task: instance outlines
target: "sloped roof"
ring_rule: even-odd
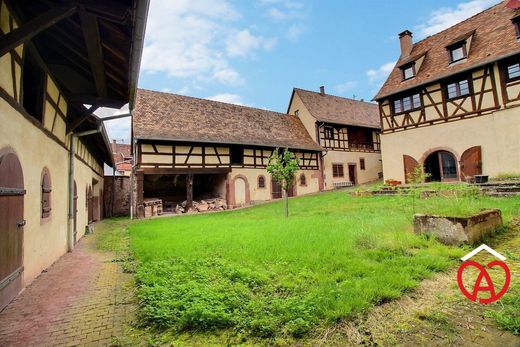
[[[380,129],[380,119],[378,105],[366,102],[327,94],[323,95],[319,93],[297,88],[294,88],[292,98],[296,93],[313,117],[320,121],[328,122],[338,124],[358,126]]]
[[[424,60],[416,76],[403,82],[399,66],[409,57],[401,57],[378,93],[373,99],[377,100],[395,93],[413,88],[461,72],[483,65],[520,52],[520,44],[517,40],[514,26],[511,21],[517,12],[507,7],[507,1],[504,1],[449,28],[414,44],[410,56],[421,56],[427,52]],[[465,36],[472,34],[471,44],[467,59],[450,65],[446,47]]]
[[[140,139],[168,140],[179,141],[250,145],[322,151],[321,147],[312,140],[301,122],[297,117],[271,111],[208,100],[142,89],[138,89],[135,109],[133,115],[133,137]]]

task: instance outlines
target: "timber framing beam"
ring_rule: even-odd
[[[87,12],[84,6],[80,6],[78,9],[79,14],[82,25],[82,30],[86,45],[91,68],[98,96],[103,97],[107,97],[107,86],[105,69],[99,29],[97,18],[93,15]]]
[[[77,9],[76,5],[68,5],[70,6],[53,8],[41,15],[23,24],[18,28],[0,37],[0,57],[4,55],[8,52],[22,44],[65,18],[69,17],[75,13]]]
[[[98,106],[94,105],[88,108],[77,120],[70,124],[67,131],[68,134],[72,133],[77,127],[78,127],[89,117],[98,109]]]
[[[85,95],[73,94],[68,97],[68,101],[72,103],[92,105],[95,105],[99,107],[103,107],[116,108],[118,109],[125,105],[127,102],[111,98],[97,97],[90,95]]]
[[[231,172],[231,168],[230,167],[226,168],[174,168],[176,169],[170,168],[143,168],[138,171],[145,173],[143,174],[147,175],[163,175],[186,174],[223,174]]]

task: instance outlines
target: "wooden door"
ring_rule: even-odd
[[[22,168],[16,155],[12,153],[8,153],[0,157],[0,311],[22,290],[23,258],[23,229],[25,224],[24,217],[24,196],[25,194]]]
[[[403,155],[404,170],[405,178],[405,183],[410,183],[410,178],[411,176],[414,172],[415,168],[419,165],[417,161],[412,157],[408,155]]]
[[[461,174],[461,179],[465,180],[466,178],[471,177],[482,174],[482,165],[481,150],[481,146],[475,146],[470,148],[463,152],[460,162]]]
[[[356,165],[354,164],[348,164],[349,178],[351,183],[353,184],[357,184],[356,169]]]
[[[87,197],[88,215],[88,223],[94,222],[93,221],[93,205],[92,190],[90,186],[89,185],[87,192]]]
[[[76,244],[77,240],[77,205],[78,197],[76,181],[74,181],[74,188],[73,207],[73,234],[74,244]]]
[[[272,199],[278,199],[282,198],[283,194],[282,193],[282,188],[280,184],[274,180],[271,180],[271,191]]]

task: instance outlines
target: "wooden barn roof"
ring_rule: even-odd
[[[481,66],[515,54],[520,53],[520,44],[517,39],[515,29],[511,19],[519,14],[516,11],[507,7],[507,0],[500,3],[453,26],[414,44],[409,57],[401,57],[378,93],[373,99],[378,100],[393,94],[417,87],[421,85],[431,83],[443,78]],[[449,55],[446,47],[455,42],[467,38],[472,36],[468,58],[453,64],[449,64]],[[399,67],[412,57],[420,57],[425,54],[424,60],[415,77],[402,82],[402,76]]]
[[[177,141],[249,145],[321,151],[321,147],[314,142],[299,119],[295,116],[259,109],[203,99],[148,90],[138,89],[137,93],[136,104],[133,115],[133,136],[138,139],[168,140]]]
[[[108,107],[119,108],[128,102],[132,108],[136,91],[148,9],[149,0],[17,0],[7,0],[8,5],[17,22],[19,28],[3,37],[3,41],[0,46],[1,52],[9,50],[11,46],[24,42],[55,80],[69,105],[67,130],[77,132],[87,131],[99,128],[102,123],[93,113],[97,107]],[[97,135],[86,136],[82,139],[97,157],[101,157],[108,163],[112,163],[112,154],[106,133],[103,128]],[[90,111],[85,108],[84,104],[94,106]]]
[[[362,101],[326,94],[323,95],[319,93],[297,88],[293,88],[290,105],[295,94],[298,95],[307,109],[313,117],[320,121],[339,124],[366,127],[380,129],[380,119],[378,105]]]

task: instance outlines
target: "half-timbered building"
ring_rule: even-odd
[[[520,120],[519,116],[520,94],[520,11],[504,1],[470,18],[434,35],[413,44],[411,31],[405,31],[400,34],[401,55],[393,70],[375,98],[379,102],[382,132],[381,143],[384,178],[405,182],[416,166],[422,164],[432,181],[454,181],[471,179],[478,174],[494,176],[506,173],[520,173]]]
[[[6,306],[24,287],[74,245],[84,234],[87,226],[102,216],[103,163],[112,164],[112,155],[102,121],[92,113],[100,106],[120,107],[130,101],[132,106],[136,85],[148,2],[137,0],[99,1],[95,0],[54,2],[41,0],[22,1],[0,0],[0,310]]]
[[[377,104],[326,94],[323,86],[316,92],[295,88],[292,93],[288,108],[288,113],[297,116],[302,122],[313,140],[323,148],[322,164],[324,173],[324,189],[332,189],[353,184],[360,184],[378,180],[382,174],[380,142],[379,138],[380,126]]]
[[[137,217],[144,216],[143,201],[147,199],[160,199],[163,211],[171,211],[185,200],[188,207],[195,198],[219,197],[226,200],[230,207],[242,206],[258,201],[264,201],[283,197],[281,189],[266,170],[270,156],[276,148],[292,150],[299,159],[300,169],[288,196],[301,195],[320,191],[321,181],[319,159],[322,148],[311,139],[302,123],[297,117],[265,110],[172,94],[138,89],[132,125],[134,151],[136,158],[135,177]]]

